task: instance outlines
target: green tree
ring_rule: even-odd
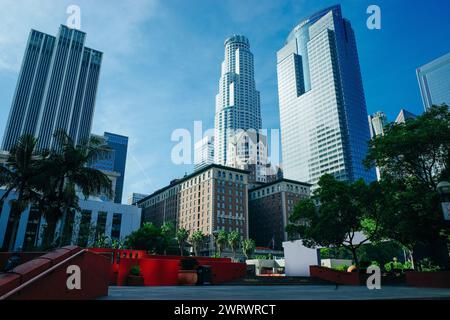
[[[312,248],[320,246],[327,247],[344,247],[351,252],[355,265],[360,266],[357,252],[359,247],[370,240],[378,240],[378,213],[383,208],[378,207],[377,197],[380,189],[376,183],[367,186],[362,180],[351,183],[336,180],[332,175],[326,174],[321,177],[318,184],[319,188],[314,193],[312,198],[302,200],[296,205],[292,214],[289,218],[289,223],[286,230],[291,239],[302,239],[304,245]],[[365,233],[364,239],[356,239],[357,233]]]
[[[255,250],[256,246],[255,241],[251,239],[244,239],[242,242],[242,249],[246,259],[250,259]]]
[[[180,251],[180,255],[183,256],[184,254],[184,249],[186,245],[189,236],[189,232],[186,229],[182,228],[181,228],[176,231],[176,238]]]
[[[95,136],[91,136],[88,140],[76,145],[72,139],[63,131],[58,131],[54,134],[58,147],[54,150],[49,152],[47,156],[40,163],[41,175],[47,179],[41,179],[41,188],[43,195],[43,199],[41,203],[41,207],[49,224],[50,235],[53,235],[57,221],[61,220],[61,228],[59,231],[59,244],[62,245],[63,233],[67,215],[69,213],[73,214],[80,209],[78,205],[79,200],[76,191],[76,187],[81,191],[84,197],[105,195],[112,198],[112,187],[110,179],[102,171],[88,167],[91,164],[105,156],[109,149],[105,146],[103,141]]]
[[[216,244],[219,256],[221,257],[222,255],[222,253],[226,246],[228,242],[228,233],[224,230],[220,230],[217,235],[216,240]]]
[[[420,260],[428,256],[443,268],[449,268],[447,244],[449,233],[449,229],[442,217],[439,197],[436,188],[439,181],[450,179],[450,115],[447,105],[430,107],[423,115],[402,124],[391,124],[385,127],[384,135],[375,137],[370,143],[370,147],[365,163],[367,167],[378,165],[382,171],[382,181],[380,182],[387,205],[380,219],[380,229],[383,236],[396,241],[412,252],[415,260]]]
[[[13,250],[16,239],[19,223],[21,215],[28,205],[39,201],[39,195],[36,190],[37,176],[39,172],[38,167],[38,159],[40,156],[35,149],[37,141],[32,135],[22,135],[10,152],[5,166],[0,166],[0,185],[5,187],[6,191],[0,199],[0,207],[2,207],[4,202],[13,191],[17,194],[16,198],[10,201],[11,206],[10,217],[13,221],[11,235],[8,246],[8,250]]]
[[[193,247],[195,256],[198,256],[199,254],[199,250],[203,244],[205,240],[205,235],[199,230],[198,230],[194,232],[193,231],[190,241]]]
[[[240,233],[234,230],[235,231],[231,231],[228,236],[228,244],[230,247],[232,251],[233,255],[233,260],[237,259],[236,258],[236,251],[238,248],[241,238],[241,237]]]
[[[173,223],[171,222],[165,222],[161,227],[161,234],[163,238],[163,243],[164,249],[163,247],[164,255],[166,255],[167,254],[167,250],[172,244],[175,239],[175,228]]]
[[[141,250],[145,250],[151,253],[160,253],[162,246],[164,240],[161,234],[161,229],[156,227],[151,223],[144,223],[139,229],[133,232],[126,238],[125,243],[126,246],[132,249]]]

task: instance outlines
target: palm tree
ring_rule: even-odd
[[[194,249],[194,252],[195,256],[198,256],[198,252],[204,241],[205,237],[205,235],[199,230],[198,230],[194,232],[193,233],[191,237],[191,243]]]
[[[226,247],[228,240],[228,235],[226,231],[222,230],[217,234],[216,243],[218,251],[219,257],[221,257],[223,249]]]
[[[189,232],[185,229],[183,228],[181,228],[176,231],[176,239],[178,243],[180,251],[180,255],[183,256],[184,250],[185,245],[189,236]]]
[[[12,230],[8,246],[9,251],[13,250],[17,234],[20,217],[22,213],[30,203],[38,201],[38,194],[35,189],[34,184],[36,176],[38,172],[37,167],[37,153],[35,149],[37,141],[32,135],[23,135],[18,140],[15,146],[11,150],[5,167],[0,165],[0,186],[4,186],[6,190],[0,200],[0,207],[2,207],[5,201],[13,190],[17,193],[17,198],[11,201],[10,217],[13,221]]]
[[[250,259],[255,249],[256,245],[255,246],[255,241],[251,239],[245,239],[242,243],[242,248],[243,252],[247,259]]]
[[[233,253],[233,260],[236,260],[236,250],[239,245],[241,238],[241,237],[240,233],[234,230],[235,231],[230,232],[228,236],[228,243]]]
[[[60,246],[67,215],[69,211],[79,211],[78,201],[79,199],[76,192],[78,188],[86,199],[90,196],[97,196],[101,195],[112,196],[112,185],[110,180],[106,174],[99,170],[88,167],[88,166],[104,156],[108,150],[101,139],[92,136],[81,144],[75,145],[74,141],[63,131],[57,131],[54,136],[57,141],[58,146],[55,151],[50,152],[48,157],[46,157],[42,163],[42,172],[49,177],[46,182],[42,187],[44,196],[43,206],[46,214],[46,218],[49,223],[50,238],[52,238],[57,221],[61,219],[60,238]]]
[[[167,254],[167,250],[173,242],[174,238],[175,238],[174,233],[175,233],[174,228],[174,224],[170,222],[165,222],[161,227],[160,229],[163,240],[163,246],[164,254],[165,256]]]

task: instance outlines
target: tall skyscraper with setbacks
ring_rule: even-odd
[[[21,68],[3,139],[2,148],[10,151],[20,136],[24,134],[31,134],[38,138],[38,149],[53,149],[57,147],[53,135],[57,130],[62,130],[68,133],[75,143],[79,143],[89,137],[91,129],[98,83],[102,58],[102,53],[85,46],[86,33],[61,25],[57,38],[35,30],[31,30]]]
[[[301,21],[290,33],[283,48],[277,52],[277,67],[282,149],[283,169],[285,178],[316,184],[321,176],[326,173],[333,174],[337,179],[351,181],[361,178],[368,182],[376,179],[375,169],[366,170],[362,162],[366,155],[370,137],[365,99],[354,32],[349,21],[342,17],[341,9],[338,4],[318,12]]]
[[[221,70],[221,76],[219,82],[219,92],[216,96],[214,160],[216,164],[226,165],[230,159],[227,159],[228,147],[231,138],[236,134],[236,130],[247,130],[252,129],[257,131],[261,129],[262,125],[260,107],[260,93],[256,89],[254,75],[254,61],[252,51],[251,53],[249,41],[245,36],[239,35],[233,35],[225,40],[225,55]]]

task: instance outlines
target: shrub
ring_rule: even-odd
[[[130,272],[129,274],[135,276],[140,276],[141,274],[140,270],[140,266],[139,265],[135,265],[131,267]]]
[[[340,266],[335,266],[334,268],[335,270],[340,271],[347,272],[347,269],[350,267],[346,265],[338,265]]]
[[[435,265],[431,259],[429,258],[424,258],[424,259],[418,262],[418,267],[419,271],[424,272],[433,272],[440,271],[441,269],[439,266]]]

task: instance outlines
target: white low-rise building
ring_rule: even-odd
[[[71,244],[85,246],[94,242],[96,235],[102,235],[106,236],[110,239],[122,240],[132,232],[140,227],[141,215],[141,209],[136,206],[118,204],[111,201],[104,201],[97,199],[84,199],[80,197],[79,205],[80,211],[68,216],[68,221],[71,222]],[[35,246],[39,246],[42,242],[43,231],[46,224],[45,219],[36,207],[29,206],[21,215],[17,234],[14,249],[18,249],[29,250]],[[8,245],[11,233],[13,220],[10,217],[10,200],[16,196],[12,193],[5,201],[3,207],[0,206],[0,248],[4,250],[8,250]],[[80,238],[80,233],[86,232],[86,230],[90,230],[88,235]],[[0,190],[0,198],[5,192],[5,190]],[[87,225],[89,228],[80,228],[80,225]]]

